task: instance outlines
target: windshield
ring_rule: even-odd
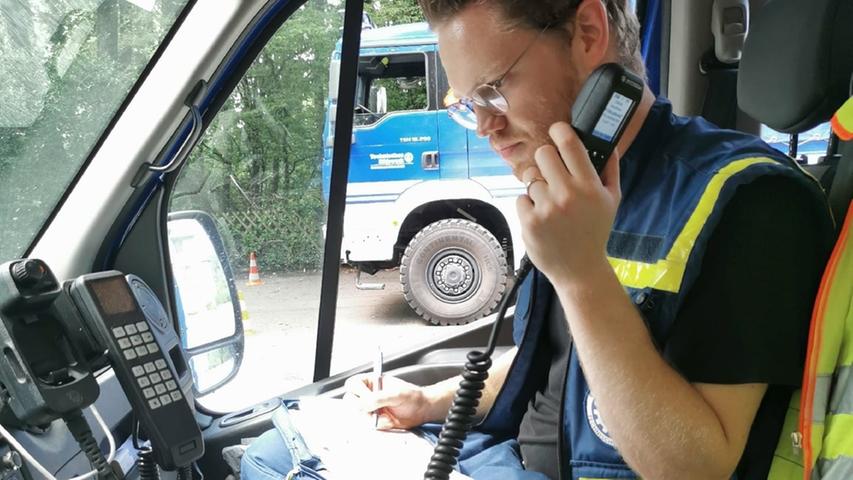
[[[184,7],[190,0],[22,0],[0,2],[0,183],[0,260],[18,257],[23,254],[68,187]]]

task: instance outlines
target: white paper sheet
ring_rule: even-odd
[[[291,420],[303,437],[310,450],[322,460],[329,470],[320,472],[330,480],[360,479],[395,480],[421,480],[434,448],[429,441],[409,431],[384,431],[374,430],[374,417],[361,411],[355,405],[345,400],[314,397],[300,398],[300,410],[290,410]],[[456,480],[471,478],[454,471],[450,478]]]

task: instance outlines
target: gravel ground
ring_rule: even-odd
[[[249,317],[245,322],[245,356],[239,373],[233,380],[218,390],[199,399],[204,406],[219,411],[232,411],[261,401],[312,382],[321,278],[320,273],[290,274],[283,275],[267,274],[261,269],[262,285],[249,287],[243,282],[238,287],[242,292]],[[372,361],[378,345],[386,352],[402,351],[429,340],[452,334],[462,327],[439,327],[428,324],[410,309],[400,290],[398,272],[394,270],[383,271],[374,276],[363,275],[364,282],[385,282],[385,290],[358,290],[355,286],[355,271],[345,267],[341,271],[332,362],[332,374]]]

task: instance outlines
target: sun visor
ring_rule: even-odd
[[[773,0],[766,3],[756,14],[749,30],[740,64],[737,93],[740,108],[750,116],[776,130],[788,133],[802,132],[828,120],[849,97],[853,70],[853,0]]]

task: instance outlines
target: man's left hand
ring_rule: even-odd
[[[537,149],[535,156],[536,166],[532,166],[523,171],[522,180],[528,185],[527,194],[517,197],[517,208],[523,231],[522,235],[529,257],[554,285],[572,285],[607,265],[606,246],[621,197],[619,174],[619,157],[615,150],[599,177],[584,146],[570,125],[564,122],[557,122],[548,131],[555,145],[545,145]]]

